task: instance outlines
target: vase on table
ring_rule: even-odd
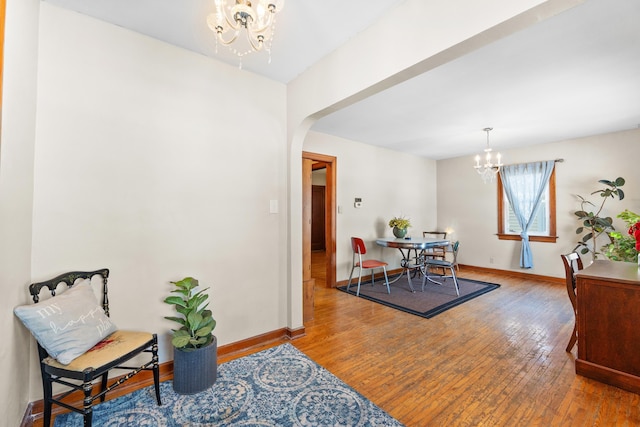
[[[393,233],[396,238],[403,238],[406,236],[407,230],[406,228],[402,228],[394,227],[393,229]]]

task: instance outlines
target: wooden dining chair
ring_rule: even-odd
[[[573,331],[566,349],[567,352],[570,352],[576,343],[578,338],[577,333],[577,298],[575,273],[583,269],[583,264],[578,253],[574,252],[567,254],[561,254],[561,256],[565,270],[565,279],[567,291],[574,313],[574,324]]]
[[[444,260],[446,259],[446,247],[435,247],[423,251],[422,255],[430,258],[434,258]],[[445,240],[447,236],[447,232],[439,231],[423,231],[423,238],[433,238]]]
[[[355,237],[351,237],[351,243],[353,252],[352,261],[352,267],[347,286],[347,292],[349,289],[355,268],[359,269],[358,285],[356,295],[359,296],[363,269],[371,269],[371,283],[374,284],[374,269],[378,268],[382,268],[388,293],[390,294],[390,287],[386,269],[387,263],[382,261],[371,259],[363,261],[362,256],[366,254],[366,247],[364,242],[361,238]]]

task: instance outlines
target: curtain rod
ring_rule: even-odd
[[[521,163],[508,164],[504,164],[500,167],[511,166],[520,164],[533,163],[537,163],[535,162],[523,162]],[[560,163],[564,162],[564,159],[562,158],[559,158],[552,160],[556,163]],[[540,162],[539,160],[538,162]]]

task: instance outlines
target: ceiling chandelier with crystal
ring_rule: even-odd
[[[227,46],[233,54],[239,57],[241,66],[242,57],[250,53],[265,50],[269,53],[269,64],[271,60],[271,45],[275,29],[275,15],[282,10],[285,0],[215,0],[216,11],[208,15],[207,22],[210,29],[216,33],[216,54],[219,44]]]
[[[492,182],[503,164],[501,162],[501,154],[497,152],[496,159],[496,163],[494,164],[491,157],[492,150],[489,141],[489,132],[494,128],[488,127],[483,129],[487,135],[487,140],[484,157],[485,159],[484,164],[480,164],[481,158],[480,154],[475,156],[475,163],[474,167],[481,177],[484,183],[488,183]]]

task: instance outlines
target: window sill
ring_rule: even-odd
[[[557,236],[549,236],[529,235],[529,242],[534,242],[555,243],[557,240]],[[507,234],[497,233],[499,240],[521,240],[520,234]]]

